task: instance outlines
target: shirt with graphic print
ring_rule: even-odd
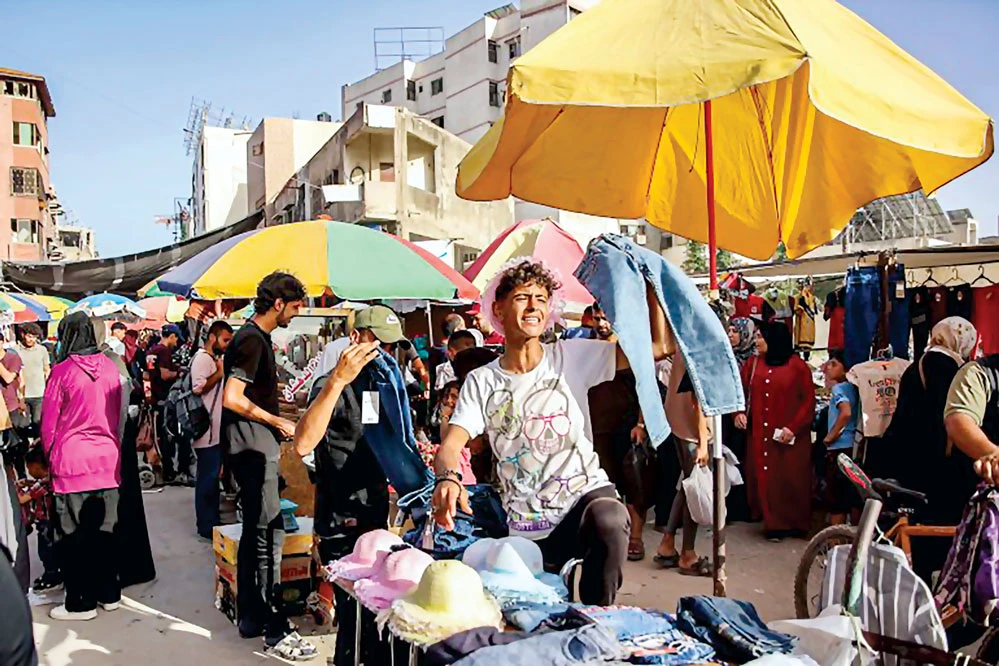
[[[511,534],[538,540],[548,535],[580,497],[596,489],[611,485],[593,448],[587,392],[593,387],[613,379],[616,369],[616,344],[597,340],[563,340],[543,347],[544,356],[536,368],[524,375],[505,372],[497,360],[470,373],[464,383],[450,424],[464,429],[472,439],[486,433],[496,459],[498,479]]]

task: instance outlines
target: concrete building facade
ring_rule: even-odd
[[[49,174],[49,145],[46,122],[56,114],[44,76],[0,67],[0,172],[5,182],[0,189],[0,259],[17,261],[38,261],[46,258],[49,241],[53,238],[53,223],[48,204],[51,185]]]
[[[249,207],[247,185],[247,145],[252,133],[247,130],[207,126],[202,131],[199,144],[196,148],[192,177],[192,214],[188,223],[187,237],[193,237],[234,223],[247,217]]]
[[[459,269],[514,221],[512,201],[477,203],[461,199],[454,193],[458,164],[471,147],[467,142],[405,108],[362,103],[323,147],[286,182],[274,201],[274,222],[314,219],[319,215],[327,215],[334,220],[377,227],[411,241],[448,240],[455,244],[454,261]]]
[[[292,176],[308,162],[316,153],[341,127],[342,123],[323,121],[313,121],[285,118],[264,118],[252,133],[246,145],[245,161],[246,171],[247,214],[263,211],[266,225],[275,223],[275,212],[274,201]]]

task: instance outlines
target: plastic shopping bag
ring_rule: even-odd
[[[713,525],[713,476],[711,470],[706,466],[695,465],[689,477],[682,481],[682,485],[685,495],[688,508],[695,522],[702,525]]]
[[[875,664],[877,655],[862,637],[863,628],[858,618],[843,615],[840,605],[832,605],[822,611],[818,617],[804,620],[787,620],[771,622],[767,625],[771,630],[792,635],[800,638],[793,654],[804,654],[824,666],[871,666]]]

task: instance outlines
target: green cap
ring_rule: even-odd
[[[396,343],[405,340],[400,319],[392,309],[381,305],[375,305],[357,312],[354,321],[354,329],[369,329],[381,343],[386,344]]]

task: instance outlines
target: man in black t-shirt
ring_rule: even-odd
[[[287,327],[304,303],[307,293],[302,283],[291,274],[276,272],[265,277],[258,285],[253,317],[235,334],[224,357],[225,386],[223,396],[222,439],[228,450],[232,472],[239,486],[243,512],[243,529],[237,556],[237,601],[240,635],[245,638],[264,636],[266,645],[281,654],[284,647],[313,647],[299,637],[279,610],[280,563],[284,537],[278,486],[278,464],[281,441],[293,437],[295,424],[279,415],[277,368],[271,337],[274,329]]]
[[[181,341],[181,329],[175,324],[168,324],[162,328],[162,337],[159,343],[148,350],[146,357],[146,368],[149,374],[152,399],[158,414],[159,438],[161,452],[164,483],[191,485],[190,470],[193,455],[190,442],[177,442],[170,438],[163,427],[163,404],[180,373],[173,356]]]

